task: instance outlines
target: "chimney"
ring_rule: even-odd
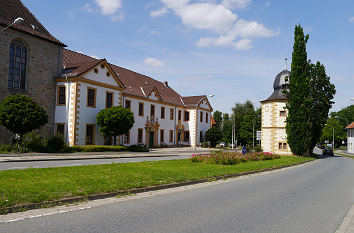
[[[166,87],[170,87],[168,85],[168,81],[164,81],[164,84]]]

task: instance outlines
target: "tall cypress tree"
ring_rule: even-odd
[[[285,91],[288,101],[287,105],[288,113],[286,129],[288,143],[293,153],[297,155],[309,155],[313,148],[320,138],[322,129],[327,121],[329,110],[334,102],[332,102],[335,92],[335,86],[330,83],[330,77],[326,75],[325,67],[319,62],[313,64],[307,60],[306,44],[310,36],[304,35],[303,30],[299,24],[295,28],[295,38],[292,56],[291,74],[289,78],[289,83],[288,90]]]
[[[286,93],[288,101],[286,106],[288,110],[288,116],[286,122],[287,141],[293,153],[297,155],[304,155],[309,153],[309,147],[311,140],[311,124],[309,110],[311,106],[310,91],[310,85],[307,55],[306,46],[309,36],[304,34],[303,29],[299,24],[295,28],[295,37],[292,56],[291,73],[289,80],[289,87]]]

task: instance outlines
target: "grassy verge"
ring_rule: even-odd
[[[86,166],[36,169],[16,170],[0,171],[0,213],[2,208],[27,203],[40,203],[42,202],[80,196],[88,196],[94,194],[115,192],[121,190],[125,190],[135,188],[139,188],[156,185],[195,180],[223,175],[247,172],[269,168],[285,166],[311,160],[313,158],[295,157],[284,156],[279,159],[263,161],[251,161],[234,165],[226,166],[224,165],[193,163],[189,160],[178,160],[117,164]]]
[[[341,153],[335,152],[335,154],[338,154],[342,156],[348,157],[354,159],[354,156],[349,155]]]

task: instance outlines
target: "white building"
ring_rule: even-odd
[[[261,101],[262,122],[261,131],[261,145],[264,152],[268,152],[278,154],[288,155],[292,155],[292,153],[287,142],[287,138],[286,131],[285,127],[286,125],[285,121],[287,116],[287,111],[285,107],[287,102],[287,98],[281,91],[286,88],[285,77],[290,76],[290,72],[286,69],[277,75],[274,81],[273,87],[274,91],[270,97],[263,101]]]
[[[354,122],[352,123],[346,127],[347,131],[347,152],[350,153],[354,153],[354,145],[353,147],[354,141]]]
[[[182,97],[170,87],[167,82],[163,83],[141,74],[110,64],[104,59],[99,60],[64,48],[63,53],[63,74],[56,78],[57,86],[57,104],[55,113],[56,133],[62,134],[69,145],[112,145],[112,139],[108,138],[104,139],[100,133],[99,128],[96,124],[96,116],[100,110],[114,106],[121,105],[131,110],[134,114],[135,122],[129,133],[118,139],[120,143],[126,145],[142,144],[152,146],[166,145],[171,146],[179,144],[197,146],[204,140],[205,133],[210,127],[210,123],[212,108],[206,96],[198,96]]]

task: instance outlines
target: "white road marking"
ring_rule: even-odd
[[[159,195],[163,195],[171,193],[184,191],[215,185],[232,182],[237,182],[238,180],[249,179],[249,178],[274,173],[281,172],[286,170],[293,169],[307,165],[310,163],[318,162],[315,160],[305,164],[284,168],[276,170],[259,173],[248,175],[238,177],[215,181],[184,186],[154,191],[145,192],[126,196],[101,199],[85,202],[78,204],[73,204],[53,207],[49,208],[32,210],[4,215],[0,215],[0,223],[9,223],[17,221],[20,221],[31,218],[37,218],[51,215],[71,212],[81,210],[93,208],[99,206],[105,205],[112,204],[125,201],[138,199],[150,197]]]
[[[11,167],[13,168],[9,168],[9,170],[14,169],[26,169],[28,167]]]

